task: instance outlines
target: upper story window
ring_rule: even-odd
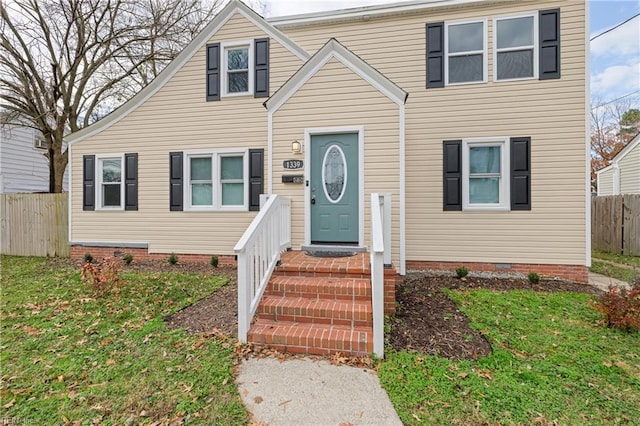
[[[124,191],[124,186],[122,181],[123,173],[123,160],[122,156],[97,156],[97,198],[97,209],[108,209],[119,210],[123,209]]]
[[[200,211],[223,210],[246,210],[248,201],[247,168],[247,157],[244,152],[207,152],[186,153],[186,167],[188,179],[185,186],[186,210]]]
[[[445,66],[446,84],[452,84],[486,82],[486,73],[487,63],[486,52],[487,48],[486,39],[486,20],[480,20],[482,21],[458,23],[446,23],[445,36]]]
[[[240,43],[224,44],[222,49],[223,53],[223,96],[244,95],[249,94],[253,92],[253,53],[252,42]]]
[[[34,149],[41,150],[47,150],[48,147],[46,142],[43,137],[37,136],[35,137],[34,138]]]
[[[537,78],[538,63],[537,32],[537,15],[497,18],[494,22],[494,80],[503,80]]]

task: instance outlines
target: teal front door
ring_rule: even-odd
[[[311,244],[359,244],[359,224],[358,220],[359,206],[358,133],[346,133],[344,134],[316,135],[311,136],[310,175],[310,216]]]

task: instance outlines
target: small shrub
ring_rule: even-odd
[[[535,272],[530,272],[527,277],[528,277],[529,282],[532,284],[538,284],[540,280],[540,275]]]
[[[218,256],[212,256],[211,258],[211,262],[210,262],[213,267],[216,268],[218,267],[219,261]]]
[[[84,263],[89,263],[93,262],[93,256],[89,253],[85,253],[83,260],[84,260]]]
[[[130,265],[133,260],[133,255],[129,253],[128,253],[123,256],[123,260],[126,265]]]
[[[174,264],[178,263],[178,258],[176,254],[172,252],[169,257],[168,260],[168,262],[172,265],[176,265]]]
[[[468,270],[466,267],[462,266],[457,268],[456,269],[455,271],[458,278],[463,278],[467,276],[468,274]]]
[[[593,304],[596,310],[604,314],[606,325],[611,328],[616,328],[628,332],[632,330],[640,331],[640,286],[633,285],[630,291],[623,288],[611,286],[608,291],[599,297]]]
[[[108,257],[97,263],[86,262],[82,265],[81,278],[83,282],[89,285],[98,296],[102,296],[114,290],[122,284],[120,277],[121,261],[113,257]]]

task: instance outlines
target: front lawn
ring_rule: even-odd
[[[199,274],[123,272],[124,285],[117,293],[99,298],[81,281],[79,271],[69,267],[52,267],[47,259],[2,257],[2,295],[0,304],[1,340],[0,417],[21,424],[128,424],[187,421],[191,424],[247,424],[247,417],[236,390],[232,375],[233,343],[224,339],[189,335],[184,330],[169,330],[162,318],[210,294],[227,282],[225,278]]]
[[[640,280],[640,257],[634,256],[628,256],[604,252],[592,251],[592,265],[590,271],[618,279],[628,283],[634,282],[636,280]]]
[[[470,319],[471,325],[487,337],[493,348],[492,354],[474,361],[454,361],[436,356],[404,351],[389,351],[379,370],[380,379],[403,422],[409,424],[636,424],[640,418],[640,335],[606,328],[599,324],[600,316],[589,304],[590,295],[573,293],[547,293],[525,290],[503,291],[475,290],[445,291]]]

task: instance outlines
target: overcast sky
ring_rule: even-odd
[[[591,74],[591,98],[606,101],[638,91],[633,97],[640,100],[640,49],[640,17],[637,17],[626,24],[595,39],[591,44],[590,68]],[[399,2],[395,0],[265,0],[265,16],[270,17],[373,5]],[[595,36],[639,13],[640,13],[640,0],[590,0],[590,36]]]

